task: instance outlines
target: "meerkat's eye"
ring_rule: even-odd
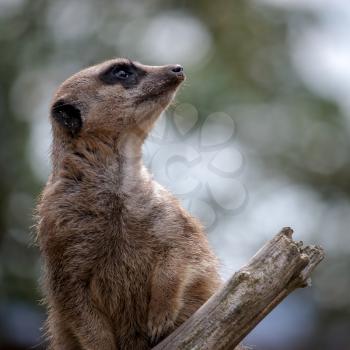
[[[112,70],[112,74],[116,77],[120,79],[127,79],[131,74],[131,73],[117,67],[116,68]]]
[[[99,76],[100,80],[106,84],[111,85],[118,84],[122,85],[126,89],[131,88],[137,85],[141,78],[145,75],[144,71],[136,66],[131,62],[130,63],[124,62],[116,63],[111,65],[105,70],[101,72]]]

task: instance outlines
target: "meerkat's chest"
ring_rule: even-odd
[[[90,284],[91,292],[100,307],[116,321],[123,322],[128,322],[128,316],[147,312],[143,309],[148,303],[150,288],[150,283],[154,266],[155,256],[153,256],[152,251],[147,248],[139,249],[122,244],[113,254],[110,250],[108,256],[102,257],[97,261],[92,275]]]

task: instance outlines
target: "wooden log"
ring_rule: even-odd
[[[281,232],[263,246],[248,263],[233,275],[231,279],[183,324],[152,350],[223,350],[242,349],[239,345],[246,335],[278,304],[290,293],[297,288],[304,287],[310,284],[310,274],[325,256],[322,248],[315,246],[303,246],[302,242],[295,242],[292,238],[292,229],[284,228]]]

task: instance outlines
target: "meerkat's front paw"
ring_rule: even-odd
[[[150,310],[148,317],[148,334],[150,338],[152,344],[154,344],[173,330],[176,318],[178,313],[173,310],[159,310],[159,308],[155,308]]]

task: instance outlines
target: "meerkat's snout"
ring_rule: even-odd
[[[172,88],[176,89],[185,79],[184,69],[181,65],[177,64],[171,64],[173,65],[157,66],[143,66],[146,72],[146,78],[144,83],[147,87],[148,82],[147,80],[151,81],[155,88],[157,87],[165,89],[164,91],[165,93],[168,87],[170,91]]]
[[[166,66],[166,68],[170,77],[176,81],[179,84],[183,81],[185,80],[185,76],[183,67],[181,65],[177,64],[176,65],[172,65]]]
[[[171,101],[177,89],[185,79],[184,69],[181,65],[175,64],[160,66],[147,66],[136,63],[139,67],[145,71],[145,76],[141,83],[138,91],[139,95],[136,102],[136,104],[146,102],[157,103],[164,109],[167,104]]]
[[[177,64],[175,65],[170,65],[168,69],[169,69],[169,75],[173,77],[180,83],[185,80],[185,76],[183,67],[181,65]]]
[[[178,64],[170,66],[170,70],[171,74],[173,74],[181,81],[185,79],[184,70],[182,66]]]

